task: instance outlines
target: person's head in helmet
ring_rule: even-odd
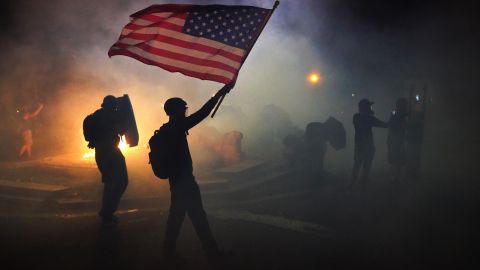
[[[403,98],[398,98],[396,102],[396,111],[401,114],[407,114],[408,112],[408,103],[407,99]]]
[[[105,96],[101,105],[101,107],[107,110],[111,110],[112,111],[116,110],[117,106],[117,102],[115,97],[111,95],[106,95],[108,96]]]
[[[167,115],[172,119],[181,119],[186,117],[186,113],[188,108],[186,103],[183,99],[176,97],[167,100],[164,105],[164,109]]]
[[[372,102],[367,99],[363,99],[359,101],[358,105],[359,111],[360,113],[371,114],[372,114],[373,116],[374,112],[372,108],[372,104],[373,106],[374,102]]]

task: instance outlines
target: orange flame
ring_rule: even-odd
[[[127,143],[125,135],[122,135],[120,138],[120,143],[119,141],[118,148],[123,151],[122,152],[130,147],[131,146]]]
[[[125,135],[122,135],[120,138],[120,143],[119,141],[118,147],[122,152],[124,155],[127,151],[128,148],[129,150],[130,145],[127,143]],[[95,152],[94,150],[90,150],[90,151],[86,153],[83,155],[83,159],[87,159],[94,158],[95,156]]]

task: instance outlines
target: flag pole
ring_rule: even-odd
[[[253,43],[247,51],[247,53],[245,57],[242,61],[235,77],[232,84],[232,90],[235,85],[238,77],[239,72],[244,63],[252,49],[269,20],[275,10],[278,6],[280,2],[276,0],[272,9],[264,21],[262,25],[260,30],[256,36]],[[222,102],[226,95],[227,94],[223,95],[222,95],[213,112],[211,116],[213,118],[215,115]]]

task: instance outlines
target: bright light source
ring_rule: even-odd
[[[89,152],[84,154],[83,157],[85,159],[87,159],[95,157],[95,153],[93,150]]]
[[[130,146],[127,142],[124,134],[120,138],[120,143],[119,141],[118,147],[122,152],[124,154],[128,151]],[[85,153],[83,156],[84,159],[90,159],[95,157],[95,151],[93,150],[89,150],[89,152]]]
[[[310,83],[310,84],[315,85],[319,83],[320,83],[322,78],[321,78],[320,74],[319,74],[316,72],[311,72],[308,76],[307,78]]]
[[[120,150],[124,150],[129,148],[130,146],[126,141],[125,135],[122,135],[120,138],[120,143],[119,141],[118,147]]]

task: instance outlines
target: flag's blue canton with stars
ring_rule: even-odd
[[[253,43],[256,36],[261,31],[261,27],[268,14],[269,10],[255,7],[232,7],[230,8],[206,9],[191,11],[187,17],[183,30],[184,33],[217,41],[235,47],[248,50]]]

